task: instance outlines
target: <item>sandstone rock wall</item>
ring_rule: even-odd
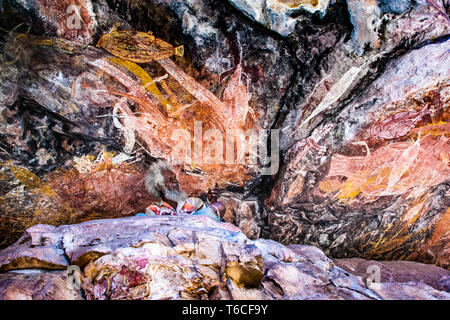
[[[58,225],[100,218],[120,217],[140,213],[152,199],[143,189],[141,178],[149,162],[167,155],[163,137],[166,126],[153,136],[147,122],[133,118],[131,123],[116,122],[118,93],[130,93],[125,104],[129,113],[150,111],[152,121],[166,125],[200,119],[209,125],[222,116],[220,110],[250,110],[244,119],[226,117],[246,128],[263,129],[267,137],[271,129],[280,129],[280,170],[274,176],[261,176],[261,166],[185,168],[180,169],[181,184],[190,193],[199,194],[217,182],[229,193],[222,200],[229,203],[228,221],[237,223],[250,238],[266,237],[288,244],[314,245],[333,257],[363,257],[368,259],[413,260],[449,267],[449,211],[448,126],[449,32],[448,1],[226,1],[208,0],[162,1],[107,0],[59,1],[57,6],[47,1],[3,0],[0,23],[2,28],[14,31],[3,35],[0,92],[0,187],[2,248],[13,243],[25,229],[39,223]],[[94,47],[100,37],[118,22],[124,30],[151,31],[159,38],[175,46],[185,45],[185,56],[171,58],[172,63],[151,62],[137,67],[116,60],[104,50]],[[162,112],[168,98],[186,107],[182,117]],[[67,28],[67,19],[75,17],[67,12],[69,4],[78,5],[81,28]],[[189,94],[173,75],[195,80],[190,87],[201,88],[205,101],[193,89]],[[166,86],[146,91],[141,86],[149,79],[165,80]]]

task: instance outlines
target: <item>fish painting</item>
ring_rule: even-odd
[[[112,30],[108,33],[103,35],[97,44],[97,46],[103,48],[110,53],[117,57],[138,63],[147,63],[151,61],[157,61],[169,58],[174,55],[177,56],[184,56],[184,46],[180,46],[176,47],[154,36],[151,32],[129,31],[122,31]]]

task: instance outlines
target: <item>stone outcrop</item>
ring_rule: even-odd
[[[441,64],[449,48],[450,42],[446,40],[440,43],[431,44],[413,51],[386,66],[385,72],[351,103],[341,111],[335,120],[327,121],[318,127],[310,138],[296,142],[286,155],[287,163],[272,194],[273,204],[284,212],[293,212],[280,219],[280,210],[274,210],[271,226],[281,236],[277,239],[305,239],[320,246],[333,256],[359,255],[377,259],[381,257],[427,259],[448,268],[448,245],[431,241],[433,232],[441,230],[434,240],[449,232],[447,219],[449,202],[448,193],[449,167],[439,154],[450,152],[444,126],[448,112],[448,68],[442,68]],[[420,246],[420,239],[430,239]],[[427,258],[428,250],[433,253]],[[408,169],[409,176],[403,176]],[[289,226],[289,231],[281,232]],[[294,221],[290,216],[298,217]]]
[[[3,300],[82,300],[83,298],[80,290],[76,288],[68,275],[66,271],[51,271],[29,270],[24,270],[22,271],[14,271],[0,274],[0,299]]]
[[[246,198],[245,200],[241,194],[233,193],[225,193],[217,200],[225,205],[226,209],[224,217],[224,221],[231,223],[239,227],[244,234],[249,238],[253,240],[260,238],[262,232],[262,228],[264,228],[264,213],[263,204],[256,198]]]
[[[320,249],[311,246],[293,245],[287,247],[271,240],[250,240],[236,227],[228,223],[218,223],[208,217],[195,216],[134,217],[93,221],[57,227],[38,225],[27,230],[18,242],[0,252],[0,299],[181,299],[365,299],[450,299],[448,284],[450,277],[449,271],[437,267],[405,262],[390,263],[356,260],[340,260],[333,263]],[[371,278],[373,268],[379,268],[381,277],[377,281]]]
[[[153,199],[145,192],[142,179],[148,164],[158,158],[168,158],[167,136],[175,125],[190,127],[194,119],[203,121],[206,129],[234,124],[263,131],[263,139],[274,129],[280,129],[280,171],[270,176],[262,175],[263,165],[203,166],[187,165],[179,168],[180,184],[189,193],[200,195],[217,182],[224,193],[222,200],[227,203],[227,221],[237,224],[250,239],[269,238],[285,244],[315,245],[334,258],[360,257],[378,260],[410,260],[434,264],[448,269],[450,265],[449,156],[449,2],[445,0],[410,1],[370,0],[301,1],[191,0],[179,1],[85,0],[52,2],[39,0],[2,0],[0,26],[11,32],[2,34],[2,62],[0,66],[0,246],[5,247],[15,242],[25,229],[37,224],[63,225],[97,219],[130,216],[143,211]],[[174,47],[184,46],[185,55],[138,65],[111,55],[95,44],[119,21],[123,30],[149,31]],[[52,256],[51,266],[65,266],[55,250],[46,248],[19,262],[32,266],[43,256]],[[67,12],[69,3],[78,7],[81,28],[76,28],[74,10]],[[16,262],[5,259],[5,270],[11,270]]]

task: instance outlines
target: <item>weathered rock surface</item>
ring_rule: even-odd
[[[413,278],[417,282],[430,286],[440,291],[450,291],[450,278],[447,270],[436,266],[409,261],[370,261],[359,258],[350,258],[348,259],[337,259],[333,260],[337,266],[355,275],[361,276],[364,282],[370,281],[374,282],[375,276],[375,272],[379,272],[380,277],[379,281],[383,283],[395,282],[404,283],[410,282]]]
[[[207,105],[197,102],[173,79],[168,77],[159,64],[151,63],[142,69],[137,65],[131,66],[115,60],[106,52],[93,46],[99,38],[92,35],[88,45],[81,44],[63,30],[57,34],[63,38],[54,38],[55,33],[49,31],[51,22],[43,19],[44,29],[35,29],[41,36],[23,36],[17,43],[11,35],[5,38],[5,59],[9,62],[2,65],[2,76],[8,78],[2,83],[0,96],[2,112],[2,159],[13,161],[2,167],[2,199],[3,203],[0,227],[5,236],[0,245],[5,246],[17,239],[24,229],[39,223],[59,224],[76,223],[94,218],[127,216],[142,212],[152,200],[143,187],[143,176],[148,162],[157,157],[166,157],[170,146],[164,144],[164,136],[169,136],[168,126],[181,124],[179,116],[169,117],[157,100],[168,100],[160,92],[171,91],[186,106],[181,125],[192,126],[191,119],[208,121],[215,116]],[[239,22],[241,18],[237,15],[227,16],[228,5],[197,2],[164,2],[131,6],[111,4],[111,8],[103,1],[93,1],[92,6],[102,32],[107,32],[114,22],[121,21],[124,28],[154,31],[157,36],[175,45],[186,45],[186,58],[177,58],[177,63],[197,81],[229,104],[236,100],[231,94],[237,91],[252,99],[254,115],[253,120],[263,128],[269,129],[277,114],[277,106],[294,71],[289,67],[279,70],[279,65],[289,65],[291,61],[285,47],[272,38],[261,37],[253,27]],[[180,183],[187,193],[199,194],[217,182],[223,187],[231,184],[241,187],[249,177],[248,171],[225,166],[212,166],[203,170],[203,175],[193,172],[185,174],[187,167],[180,171]],[[126,130],[126,125],[119,117],[125,107],[129,113],[140,111],[147,115],[162,113],[164,116],[154,119],[141,119],[131,125],[138,130]],[[167,79],[165,88],[146,90],[141,85],[153,79]],[[24,6],[23,2],[7,1],[9,10]],[[27,10],[34,17],[40,15],[30,3]],[[173,15],[179,16],[179,21],[170,20],[167,28],[160,28]],[[130,99],[124,107],[122,93],[139,100]],[[136,24],[133,28],[125,22],[132,15]],[[161,125],[158,134],[152,133],[153,125]],[[23,10],[16,9],[15,14],[23,18]],[[248,95],[243,93],[244,83],[248,89]],[[4,29],[12,29],[14,25],[7,25]],[[234,88],[227,88],[230,81]],[[151,20],[145,15],[148,10]],[[261,46],[269,49],[261,51]]]
[[[232,193],[223,193],[218,200],[225,205],[226,209],[224,220],[235,225],[240,228],[243,233],[249,238],[253,240],[260,238],[262,230],[265,224],[263,215],[264,213],[263,204],[256,198],[249,198],[243,199],[242,194]]]
[[[208,124],[222,114],[181,86],[173,77],[183,73],[167,69],[175,64],[206,90],[202,92],[226,110],[250,110],[246,119],[229,116],[228,121],[263,130],[281,129],[281,169],[275,176],[260,176],[261,166],[215,166],[194,170],[189,166],[180,169],[181,183],[189,192],[198,195],[217,182],[230,193],[222,199],[228,203],[227,221],[235,222],[249,238],[267,237],[288,244],[318,245],[327,255],[339,258],[352,257],[381,260],[412,260],[435,264],[446,268],[450,266],[449,155],[449,1],[338,0],[334,1],[156,0],[142,2],[127,0],[95,0],[59,1],[57,6],[48,1],[3,0],[0,27],[11,30],[23,21],[26,25],[3,37],[0,90],[0,233],[0,246],[4,247],[16,241],[25,229],[39,223],[59,225],[101,218],[123,217],[141,212],[153,199],[143,190],[142,178],[148,163],[156,157],[167,158],[164,136],[168,126],[200,119]],[[185,57],[171,57],[172,64],[150,63],[131,68],[127,63],[117,64],[106,51],[94,47],[100,37],[119,21],[126,30],[150,31],[173,46],[185,45]],[[128,107],[130,113],[151,113],[152,127],[146,121],[129,123],[118,117],[120,107]],[[181,117],[164,109],[169,98],[185,107]],[[75,28],[74,12],[67,12],[69,2],[80,7],[81,28]],[[149,78],[157,84],[157,92],[142,88]],[[153,124],[163,119],[158,135],[151,135]],[[39,258],[27,258],[30,265]],[[126,103],[118,105],[126,93]]]
[[[134,217],[84,222],[80,224],[55,227],[40,225],[30,228],[15,245],[0,251],[0,269],[8,272],[0,274],[0,299],[92,299],[282,299],[450,299],[448,284],[450,277],[449,271],[437,267],[405,262],[393,264],[349,260],[331,261],[318,247],[295,245],[287,247],[270,240],[250,240],[236,227],[228,223],[218,223],[208,217],[196,216],[165,216],[161,217]],[[380,284],[366,279],[369,267],[381,266]],[[71,266],[65,271],[49,271],[56,268],[55,260],[61,259],[59,253],[66,257]],[[53,248],[55,253],[42,254],[43,249]],[[29,257],[34,257],[33,264],[28,263]],[[59,268],[65,268],[60,261]]]
[[[279,0],[258,0],[254,1],[250,0],[229,0],[235,7],[243,12],[248,16],[266,27],[278,33],[283,36],[287,36],[294,31],[296,25],[299,21],[299,18],[294,18],[295,14],[303,11],[311,13],[318,13],[322,18],[328,10],[328,8],[330,1],[326,0],[310,1],[312,0],[299,1]]]
[[[44,264],[46,269],[65,269],[70,265],[64,254],[64,250],[60,248],[59,244],[61,240],[61,236],[55,233],[55,227],[48,225],[37,225],[28,229],[16,243],[7,248],[2,251],[1,264],[0,270],[4,271],[20,269],[29,269],[38,268]],[[29,248],[23,245],[25,243],[29,244]]]
[[[444,39],[436,43],[420,47],[387,64],[384,72],[337,115],[323,121],[308,138],[296,142],[286,154],[287,165],[280,173],[280,178],[267,204],[282,209],[269,214],[271,232],[280,235],[274,239],[319,245],[327,253],[337,257],[356,256],[380,259],[412,259],[431,262],[449,268],[447,236],[450,230],[448,222],[449,207],[448,184],[450,174],[446,157],[441,154],[448,154],[450,146],[448,138],[448,84],[450,71],[448,57],[450,40]]]
[[[51,271],[29,270],[24,270],[22,271],[13,271],[0,274],[0,299],[3,300],[82,300],[83,298],[80,290],[76,288],[71,280],[65,271]]]

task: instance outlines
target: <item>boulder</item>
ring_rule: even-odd
[[[7,267],[0,274],[0,297],[4,299],[97,299],[102,300],[157,299],[194,299],[198,300],[221,299],[450,299],[447,282],[450,273],[443,268],[398,262],[398,266],[382,268],[381,273],[385,273],[378,282],[366,281],[359,262],[355,268],[352,261],[332,262],[320,249],[310,246],[286,246],[271,240],[250,240],[236,227],[228,223],[219,223],[206,216],[158,216],[138,217],[89,221],[79,224],[55,227],[41,225],[29,229],[19,242],[0,251],[0,259]],[[66,270],[56,271],[55,255],[44,255],[41,251],[49,249],[59,250],[68,260],[65,264]],[[17,263],[8,263],[13,257],[38,256],[34,264],[16,258]],[[56,267],[63,269],[62,263]],[[421,273],[423,277],[415,277]]]
[[[81,291],[76,286],[70,277],[63,271],[21,270],[23,271],[13,271],[0,274],[0,299],[3,300],[84,300]]]
[[[351,273],[362,277],[365,282],[371,281],[375,272],[379,272],[379,282],[387,283],[392,282],[406,283],[408,282],[415,281],[432,287],[440,291],[450,291],[450,280],[448,272],[441,268],[431,265],[418,263],[411,261],[370,261],[359,258],[350,258],[348,259],[335,259],[334,261],[337,266]]]

